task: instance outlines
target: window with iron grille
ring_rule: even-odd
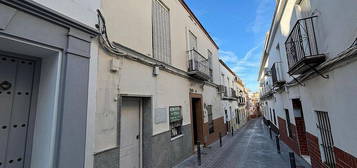
[[[287,109],[285,109],[286,121],[287,128],[288,132],[288,136],[292,138],[294,138],[294,135],[292,133],[292,126],[290,120],[289,110]]]
[[[274,119],[274,125],[277,125],[276,118],[275,108],[274,110],[273,108],[273,113],[274,117],[273,115]]]
[[[158,60],[166,63],[171,64],[171,52],[170,31],[170,17],[169,10],[163,3],[158,0],[153,0],[152,13],[153,31],[152,29],[153,37],[153,57]]]
[[[237,124],[240,124],[240,118],[239,109],[236,109],[236,116],[237,116],[236,120]]]
[[[213,118],[212,109],[212,105],[208,105],[207,107],[208,119],[208,124],[209,132],[210,134],[214,132],[214,125]]]
[[[324,112],[316,111],[318,121],[317,126],[318,130],[319,129],[321,137],[320,140],[321,143],[320,146],[322,149],[322,150],[321,154],[325,164],[330,168],[335,168],[336,166],[335,157],[333,149],[334,147],[334,143],[331,128],[329,117],[327,112]]]

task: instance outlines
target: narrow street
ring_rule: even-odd
[[[178,168],[192,168],[196,167],[209,168],[289,168],[290,164],[288,156],[288,152],[291,152],[286,145],[281,142],[281,154],[277,154],[276,148],[275,139],[270,139],[268,131],[261,118],[251,120],[242,128],[235,132],[233,138],[230,134],[223,138],[223,147],[219,147],[219,141],[209,146],[208,148],[204,148],[202,154],[202,162],[201,166],[198,166],[197,159],[197,155],[192,156],[175,167]],[[306,168],[310,166],[295,154],[297,166]]]

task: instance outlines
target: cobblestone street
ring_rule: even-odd
[[[255,119],[249,121],[245,126],[234,133],[234,136],[228,135],[223,138],[223,147],[219,148],[219,142],[214,143],[207,148],[204,148],[202,154],[202,165],[198,167],[197,159],[197,155],[192,156],[175,167],[177,168],[192,168],[196,167],[209,168],[289,168],[290,164],[288,154],[290,151],[286,145],[281,142],[281,154],[277,154],[276,148],[275,139],[270,139],[268,130],[262,121],[262,119]],[[297,162],[297,166],[306,168],[311,167],[299,157],[295,155]]]

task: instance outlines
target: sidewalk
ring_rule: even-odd
[[[196,154],[190,157],[179,164],[174,168],[256,168],[290,168],[289,155],[290,149],[286,145],[281,142],[281,154],[277,154],[276,148],[275,139],[271,140],[268,132],[261,119],[254,119],[249,121],[246,125],[234,133],[234,136],[228,135],[223,138],[223,147],[219,147],[219,141],[212,144],[207,147],[202,149],[202,162],[201,166],[198,166],[197,158]],[[307,168],[311,167],[301,158],[297,155],[295,155],[297,163],[297,166],[301,166]]]

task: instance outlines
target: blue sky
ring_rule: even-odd
[[[215,41],[220,46],[220,58],[226,62],[227,65],[241,77],[248,88],[252,91],[258,91],[258,84],[257,79],[266,31],[267,32],[270,26],[275,5],[275,0],[184,0],[195,14]]]

